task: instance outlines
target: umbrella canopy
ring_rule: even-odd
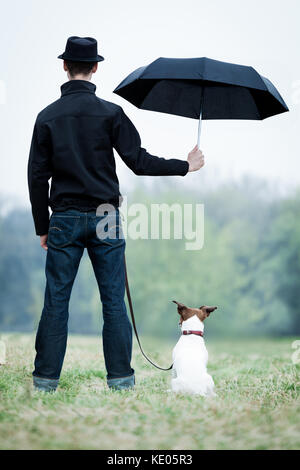
[[[288,107],[273,84],[266,78],[260,75],[253,67],[233,64],[210,59],[204,58],[159,58],[147,66],[140,67],[125,78],[117,87],[114,92],[139,108],[192,118],[199,119],[198,145],[200,139],[201,119],[242,119],[259,120],[288,111]]]

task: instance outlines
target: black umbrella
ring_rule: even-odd
[[[140,67],[125,78],[113,92],[121,96],[139,108],[192,118],[199,119],[198,138],[198,148],[200,143],[201,125],[202,119],[241,119],[262,120],[268,117],[288,111],[288,107],[272,83],[249,66],[238,65],[214,60],[205,58],[159,58],[147,66]]]

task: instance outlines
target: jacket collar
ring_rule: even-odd
[[[88,81],[84,80],[70,80],[62,85],[61,88],[61,92],[62,96],[63,96],[74,93],[95,93],[96,87],[97,86]]]

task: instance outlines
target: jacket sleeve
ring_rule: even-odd
[[[172,175],[178,175],[185,176],[189,168],[188,162],[177,159],[166,159],[151,155],[145,149],[141,147],[141,140],[138,132],[133,124],[124,112],[122,108],[120,108],[114,118],[113,127],[113,146],[127,166],[137,175],[163,176]]]
[[[51,163],[51,142],[48,130],[45,126],[39,123],[37,118],[37,120],[34,127],[28,164],[28,180],[29,192],[36,233],[38,235],[43,235],[48,233],[49,223],[49,211],[48,207],[49,203],[49,180],[52,176]]]

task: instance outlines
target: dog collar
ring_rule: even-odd
[[[197,335],[203,337],[203,332],[198,330],[199,331],[195,330],[183,330],[182,333],[182,335],[188,335],[192,334]]]

